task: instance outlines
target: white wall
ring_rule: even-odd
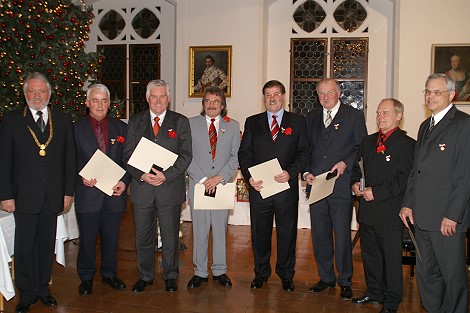
[[[397,44],[395,81],[397,96],[405,105],[405,119],[403,127],[411,137],[416,138],[420,123],[431,114],[425,107],[423,93],[425,81],[431,70],[431,50],[432,44],[443,44],[470,43],[470,19],[468,15],[470,11],[470,0],[454,0],[450,1],[434,0],[396,0],[397,18]],[[459,106],[459,108],[469,113],[469,107]]]
[[[177,0],[176,65],[176,95],[173,99],[177,111],[189,117],[197,115],[201,112],[201,98],[188,98],[189,46],[232,45],[232,97],[227,99],[228,115],[240,122],[242,129],[247,116],[260,112],[261,108],[262,66],[263,54],[262,50],[263,34],[263,0],[197,0]]]

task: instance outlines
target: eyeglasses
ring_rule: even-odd
[[[283,95],[282,94],[281,92],[275,92],[277,93],[269,94],[264,94],[264,98],[267,99],[274,98],[278,98]]]
[[[204,99],[204,104],[208,105],[210,104],[219,105],[220,103],[221,102],[217,99],[213,100],[209,99]]]
[[[443,94],[441,93],[449,92],[449,90],[431,90],[433,91],[426,89],[424,90],[423,91],[424,95],[426,96],[430,96],[431,94],[436,97],[439,97]]]

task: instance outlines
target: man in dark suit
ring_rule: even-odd
[[[341,298],[350,300],[352,296],[351,281],[353,270],[350,226],[352,215],[352,196],[350,187],[351,171],[360,144],[367,131],[365,124],[364,113],[344,104],[340,103],[339,98],[341,90],[339,85],[334,79],[323,79],[317,83],[317,91],[322,110],[315,110],[307,115],[307,127],[310,145],[312,152],[310,162],[303,176],[311,185],[316,176],[328,171],[332,172],[337,171],[337,178],[333,193],[329,196],[311,205],[310,210],[312,240],[320,281],[309,288],[310,292],[319,292],[327,288],[334,288],[336,283],[341,287]],[[338,277],[335,273],[334,262],[338,272]]]
[[[398,215],[405,190],[407,179],[412,167],[415,140],[407,136],[398,126],[403,117],[404,105],[396,99],[383,99],[376,110],[376,122],[380,131],[364,138],[360,146],[352,171],[351,186],[354,193],[360,197],[360,209],[358,213],[359,230],[361,241],[361,250],[367,289],[364,296],[352,299],[354,304],[383,303],[381,313],[396,312],[403,297],[402,256],[403,225]],[[366,186],[362,190],[360,181],[362,176],[359,164],[362,158]]]
[[[455,82],[443,74],[432,74],[427,78],[424,93],[426,106],[433,114],[420,125],[414,157],[413,169],[410,174],[400,216],[407,227],[407,218],[415,225],[416,239],[423,261],[417,261],[418,288],[424,308],[429,312],[447,312],[462,313],[467,312],[467,286],[465,234],[469,225],[470,185],[470,163],[468,159],[470,152],[470,116],[458,110],[451,102],[455,95]]]
[[[223,90],[217,87],[207,87],[204,91],[204,96],[202,100],[203,109],[200,115],[193,117],[189,120],[191,129],[193,157],[191,164],[188,168],[189,180],[188,196],[191,206],[191,214],[193,225],[193,262],[195,266],[195,274],[188,283],[188,288],[195,288],[199,287],[208,280],[208,254],[209,235],[212,227],[213,259],[211,268],[214,280],[224,287],[231,287],[232,283],[227,274],[226,249],[226,238],[228,215],[228,210],[194,210],[194,188],[197,183],[202,183],[208,193],[213,193],[218,186],[232,181],[232,177],[237,169],[238,165],[238,152],[240,144],[240,132],[239,123],[227,116],[226,101]]]
[[[192,148],[190,127],[188,119],[181,114],[168,110],[170,99],[169,85],[164,80],[154,80],[147,83],[146,98],[150,109],[135,114],[129,121],[127,137],[124,149],[124,159],[126,164],[142,137],[146,138],[175,153],[178,157],[174,164],[164,171],[153,168],[147,172],[143,172],[131,166],[127,165],[127,170],[133,177],[131,185],[131,200],[134,205],[134,211],[137,257],[137,266],[139,273],[139,279],[134,285],[132,291],[137,292],[143,292],[145,287],[153,283],[155,268],[155,240],[156,226],[158,217],[163,247],[163,278],[168,292],[173,292],[177,290],[177,279],[179,272],[178,256],[179,238],[179,227],[181,206],[186,197],[185,178],[185,172],[192,160]],[[148,156],[154,158],[159,156]]]
[[[293,281],[295,262],[295,254],[298,213],[298,175],[307,163],[310,152],[308,146],[305,124],[305,119],[298,115],[284,110],[286,98],[284,85],[280,81],[273,80],[266,83],[263,88],[264,101],[267,111],[247,118],[238,156],[241,170],[244,177],[249,183],[250,212],[255,277],[251,284],[252,289],[261,288],[271,275],[270,257],[271,253],[271,241],[274,215],[276,224],[277,242],[277,251],[276,274],[281,278],[283,289],[287,291],[292,291],[296,288]],[[261,197],[260,191],[264,181],[254,181],[248,169],[251,167],[270,160],[277,158],[283,170],[282,173],[273,173],[273,180],[279,183],[289,182],[290,188],[265,199]]]
[[[53,306],[58,304],[47,287],[51,277],[55,244],[57,215],[71,205],[75,182],[75,147],[72,122],[70,116],[47,107],[51,94],[51,85],[43,74],[35,72],[26,78],[23,88],[28,107],[6,114],[2,124],[0,135],[0,200],[4,211],[13,212],[16,226],[15,233],[15,280],[20,296],[16,311],[18,313],[29,311],[31,305],[39,300],[46,306]]]
[[[126,173],[113,188],[113,196],[109,196],[95,187],[96,179],[87,180],[77,174],[77,178],[75,190],[75,207],[78,225],[80,232],[80,245],[77,260],[77,269],[81,282],[79,289],[79,294],[84,295],[92,293],[93,281],[96,270],[96,236],[100,235],[101,257],[101,266],[100,273],[102,277],[102,282],[109,285],[114,289],[124,289],[126,286],[124,282],[116,276],[117,268],[117,252],[120,221],[122,213],[126,206],[126,195],[125,190],[131,179],[130,174]],[[92,84],[87,92],[86,104],[89,109],[89,116],[77,121],[74,126],[77,158],[77,172],[81,171],[95,153],[99,149],[121,167],[125,167],[122,160],[123,149],[127,127],[125,123],[107,115],[110,104],[110,94],[108,88],[101,84]]]

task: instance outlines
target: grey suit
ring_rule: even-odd
[[[195,267],[195,275],[203,278],[208,277],[208,251],[209,233],[212,225],[213,259],[211,268],[213,276],[218,276],[226,273],[227,269],[226,260],[226,234],[228,214],[228,210],[194,210],[194,185],[206,176],[208,178],[219,174],[225,182],[231,182],[238,165],[238,151],[240,144],[240,132],[239,123],[232,119],[227,121],[220,117],[219,126],[217,130],[218,137],[215,157],[212,161],[208,132],[208,125],[205,116],[197,116],[190,119],[190,124],[192,137],[193,159],[188,169],[189,179],[189,185],[188,196],[191,206],[191,213],[193,224],[193,260]]]
[[[418,286],[423,305],[428,312],[467,312],[467,277],[465,269],[465,233],[469,225],[470,211],[470,163],[468,159],[470,155],[470,116],[458,110],[453,106],[437,124],[431,132],[427,131],[430,119],[425,120],[420,127],[414,157],[413,169],[409,176],[407,188],[403,202],[403,206],[412,209],[414,221],[416,226],[416,239],[424,262],[417,262],[417,270]],[[445,217],[457,223],[457,233],[451,236],[443,236],[440,230],[442,221]]]
[[[163,246],[163,279],[176,279],[179,273],[178,258],[178,243],[179,225],[181,205],[185,200],[185,183],[184,174],[192,159],[191,134],[188,119],[179,113],[167,110],[159,132],[155,138],[153,134],[149,109],[136,114],[129,120],[128,131],[123,154],[124,161],[127,162],[142,136],[179,155],[174,165],[163,171],[166,180],[162,185],[155,187],[140,180],[143,172],[129,165],[126,168],[133,178],[131,184],[131,200],[134,205],[134,211],[136,238],[137,262],[140,279],[147,281],[153,281],[155,266],[154,248],[157,216],[159,220]],[[171,135],[173,132],[177,135],[174,139]]]

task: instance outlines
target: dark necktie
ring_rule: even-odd
[[[155,117],[154,120],[153,132],[155,137],[156,137],[158,133],[160,128],[159,121],[160,120],[159,117]]]
[[[271,135],[274,142],[276,142],[277,137],[279,130],[279,126],[277,122],[277,116],[275,115],[272,116],[273,120],[271,126]]]
[[[95,134],[100,150],[104,153],[106,153],[106,145],[103,128],[102,127],[102,123],[98,121],[96,129]]]
[[[432,116],[430,121],[429,130],[430,132],[434,127],[435,125],[434,116]]]
[[[37,110],[36,115],[38,115],[38,120],[37,118],[36,122],[41,131],[44,132],[45,128],[45,123],[43,117],[43,113],[42,111],[38,111]]]
[[[380,146],[384,145],[384,143],[386,136],[384,133],[380,133],[379,137],[379,141],[378,146]]]
[[[332,112],[331,110],[327,110],[327,114],[324,124],[326,129],[331,123],[332,121],[331,111]]]
[[[211,123],[209,127],[209,136],[210,144],[211,148],[212,160],[214,160],[216,152],[217,138],[217,134],[214,123],[215,119],[213,117],[211,120]]]

